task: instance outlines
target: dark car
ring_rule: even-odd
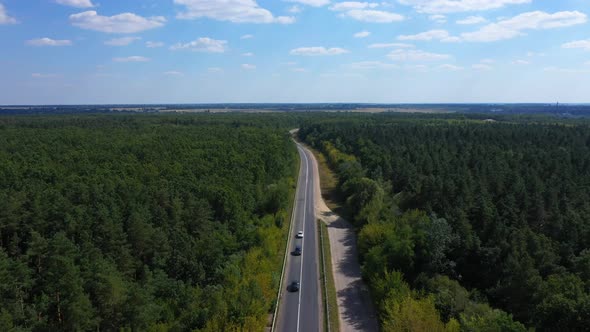
[[[297,281],[291,281],[293,282],[289,285],[288,290],[291,292],[295,292],[299,291],[300,287],[300,283]]]
[[[296,246],[294,251],[291,253],[295,256],[299,256],[303,253],[302,252],[301,246]]]

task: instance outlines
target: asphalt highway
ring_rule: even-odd
[[[297,143],[301,164],[295,203],[289,245],[290,251],[285,268],[283,286],[281,291],[278,315],[275,331],[280,332],[308,332],[321,331],[323,326],[322,322],[323,316],[321,301],[320,274],[319,264],[320,256],[318,239],[317,222],[314,205],[314,183],[320,180],[315,178],[310,157],[312,153]],[[292,281],[297,281],[301,284],[299,291],[295,292],[288,291]],[[294,256],[292,253],[297,245],[301,246],[303,253],[299,256]],[[304,231],[303,239],[295,238],[298,231]]]

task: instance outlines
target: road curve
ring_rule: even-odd
[[[281,291],[277,321],[274,330],[278,332],[313,332],[323,330],[323,315],[321,297],[319,259],[320,255],[317,230],[317,219],[315,213],[315,194],[314,187],[319,179],[314,175],[311,152],[296,143],[300,158],[301,167],[299,175],[292,224],[292,228],[288,244],[290,253],[285,266],[283,286]],[[294,280],[299,281],[301,286],[299,292],[289,292],[288,287]],[[291,254],[297,245],[301,246],[302,250],[301,256],[295,256]],[[296,233],[301,230],[305,232],[303,239],[296,239]]]

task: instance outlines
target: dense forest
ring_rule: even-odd
[[[0,331],[191,331],[261,331],[267,323],[277,292],[289,215],[287,211],[293,193],[298,162],[295,146],[280,121],[272,117],[239,116],[58,115],[30,117],[0,116]]]
[[[436,120],[425,117],[375,115],[325,119],[321,121],[306,120],[299,133],[301,139],[324,153],[339,177],[339,190],[358,233],[358,242],[364,277],[369,283],[384,331],[523,331],[527,329],[581,331],[590,327],[590,126],[581,120],[561,123],[551,120],[528,123],[524,121],[485,121],[452,116]]]

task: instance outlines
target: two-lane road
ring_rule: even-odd
[[[309,151],[297,143],[297,148],[300,156],[301,164],[298,182],[298,186],[292,221],[293,225],[289,243],[290,253],[285,268],[285,275],[281,292],[280,304],[275,331],[286,332],[292,331],[297,332],[310,332],[321,331],[323,315],[321,301],[319,258],[320,256],[314,202],[314,187],[316,179],[312,170],[312,164]],[[300,281],[300,291],[291,293],[288,288],[292,281]],[[291,255],[297,245],[301,246],[303,253],[299,256]],[[304,239],[296,239],[297,231],[304,231]]]

